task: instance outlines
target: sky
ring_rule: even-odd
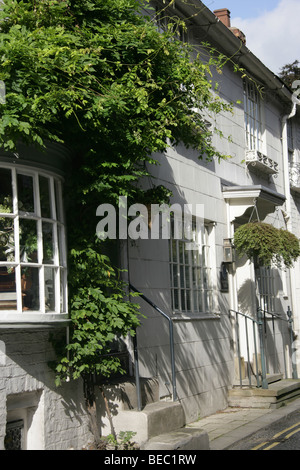
[[[279,74],[281,67],[300,59],[300,37],[299,33],[300,19],[300,0],[203,0],[203,2],[211,11],[222,8],[228,8],[231,13],[231,25],[239,28],[246,36],[246,45],[250,51],[254,54],[270,69],[276,74]]]

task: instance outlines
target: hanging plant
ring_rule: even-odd
[[[291,267],[293,263],[300,255],[299,239],[295,235],[288,231],[283,229],[278,229],[270,224],[259,222],[250,222],[239,227],[236,231],[234,237],[234,245],[239,256],[246,255],[249,259],[253,259],[255,266],[269,266],[273,263],[280,268],[283,264],[287,267]]]
[[[296,259],[300,256],[300,252],[299,239],[292,233],[283,229],[278,230],[281,243],[280,250],[278,254],[284,263],[286,267],[291,267]]]

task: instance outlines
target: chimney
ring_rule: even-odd
[[[213,12],[217,18],[219,18],[222,23],[229,28],[231,27],[230,15],[230,11],[226,8],[222,8],[224,9],[220,9],[216,10]]]
[[[222,8],[224,9],[218,9],[213,12],[218,19],[236,36],[243,44],[246,44],[246,37],[242,31],[235,27],[231,27],[230,12],[227,8]]]

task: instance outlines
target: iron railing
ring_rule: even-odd
[[[164,312],[153,302],[131,284],[129,284],[130,289],[135,292],[139,293],[139,297],[143,299],[146,302],[159,313],[168,321],[169,325],[169,338],[170,352],[171,364],[172,386],[172,395],[173,401],[177,401],[176,373],[175,372],[175,363],[174,340],[173,323],[171,318]],[[141,410],[140,399],[139,368],[138,365],[138,352],[136,336],[135,337],[134,347],[135,359],[136,380],[138,399],[138,406]]]
[[[267,325],[271,323],[273,353],[273,357],[277,362],[277,369],[272,373],[282,373],[277,355],[277,350],[275,324],[281,321],[288,324],[286,332],[282,332],[282,336],[287,333],[292,371],[292,378],[297,379],[297,371],[295,362],[293,360],[294,343],[293,322],[292,313],[289,306],[286,318],[279,314],[271,312],[258,308],[256,318],[238,311],[230,310],[230,314],[233,313],[235,317],[236,350],[238,362],[239,378],[239,383],[240,387],[253,385],[253,378],[256,383],[256,386],[264,389],[268,388],[267,372],[268,358],[270,355],[270,348],[268,344],[270,337],[270,330]],[[246,370],[243,370],[244,365],[241,351],[242,347],[246,355]],[[241,324],[244,328],[243,339],[243,343],[241,346]],[[288,375],[285,359],[283,356],[286,379]],[[252,330],[252,335],[249,334]],[[275,363],[273,366],[276,369]],[[251,358],[251,351],[253,354]],[[283,355],[285,354],[283,349]]]

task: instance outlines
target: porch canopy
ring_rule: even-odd
[[[277,207],[282,206],[286,200],[285,196],[275,191],[261,185],[251,185],[247,186],[223,186],[222,190],[224,198],[228,205],[228,212],[229,210],[228,218],[230,222],[240,224],[247,223],[254,207],[256,205],[257,210],[260,220],[263,220],[269,214],[273,213]]]

